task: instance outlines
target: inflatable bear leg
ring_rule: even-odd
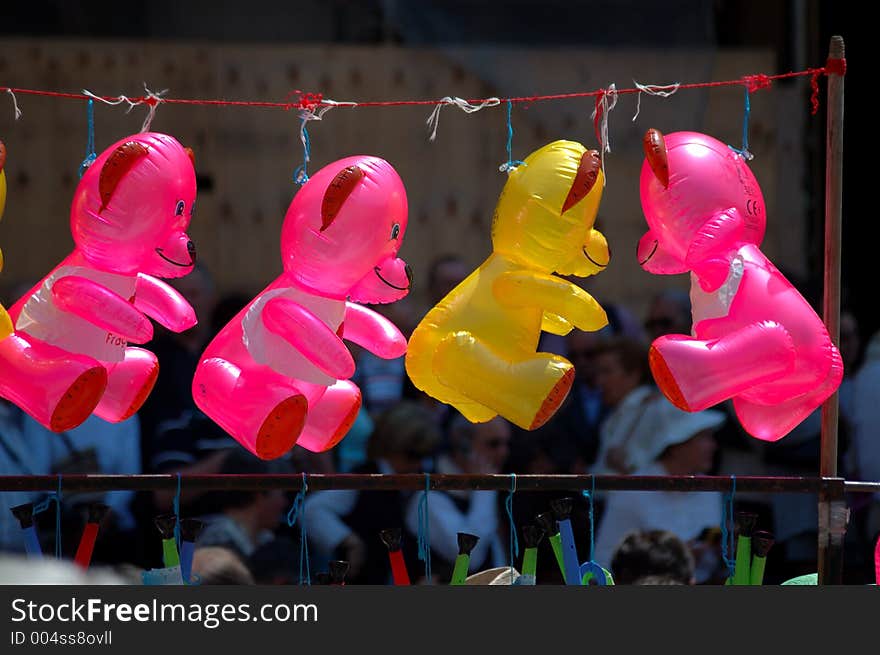
[[[328,450],[341,441],[354,423],[361,406],[361,394],[359,388],[353,383],[347,380],[340,380],[326,390],[319,400],[310,406],[307,422],[297,444],[313,452],[322,452]]]
[[[526,359],[511,362],[495,353],[491,348],[467,331],[452,333],[439,343],[433,362],[434,371],[441,383],[448,386],[524,429],[531,430],[541,426],[552,416],[568,394],[574,379],[574,369],[570,362],[559,356],[546,353],[537,353]]]
[[[416,330],[411,337],[408,346],[405,365],[408,376],[415,386],[428,395],[443,403],[453,406],[465,417],[470,421],[474,423],[486,422],[498,415],[495,411],[476,402],[454,389],[442,384],[432,384],[435,378],[434,367],[434,357],[436,350],[436,343],[432,338],[431,330]],[[430,392],[425,388],[426,383],[430,385]]]
[[[778,404],[770,405],[761,405],[736,396],[733,400],[734,409],[744,428],[756,438],[766,441],[777,441],[799,424],[831,395],[839,385],[843,376],[843,364],[838,350],[832,346],[832,365],[825,379],[809,392]]]
[[[750,325],[713,340],[700,340],[681,335],[668,335],[656,339],[650,348],[649,357],[650,368],[659,388],[671,403],[685,411],[701,411],[739,394],[754,386],[778,379],[793,370],[796,356],[793,342],[787,330],[777,323],[768,321]]]
[[[294,387],[289,379],[264,367],[252,372],[222,358],[210,358],[200,362],[193,380],[193,397],[199,408],[248,450],[262,459],[275,459],[289,451],[297,441],[304,426],[308,410],[308,402],[305,396]]]
[[[137,347],[127,347],[123,361],[110,363],[105,363],[108,375],[107,388],[95,411],[96,415],[109,422],[116,423],[126,420],[138,411],[154,387],[159,371],[159,366],[156,356],[151,352]]]
[[[70,353],[23,334],[15,333],[0,342],[0,395],[17,405],[44,426],[55,432],[63,432],[77,427],[95,410],[107,385],[107,374],[100,362],[88,357]]]

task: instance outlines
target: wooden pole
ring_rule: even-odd
[[[824,289],[823,318],[834,345],[839,345],[841,255],[843,122],[844,116],[844,76],[839,72],[828,71],[827,76],[828,83],[827,100],[825,212],[824,265]],[[842,566],[842,554],[833,551],[843,546],[832,542],[840,541],[830,529],[832,508],[829,495],[821,494],[819,504],[819,562],[818,571],[820,584],[839,584],[842,571],[832,570]],[[837,476],[839,403],[836,391],[822,406],[820,473],[821,477],[833,477]],[[830,41],[829,60],[842,60],[845,56],[844,41],[841,36],[833,36]]]

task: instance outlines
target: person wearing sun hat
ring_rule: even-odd
[[[594,560],[604,567],[610,565],[615,550],[628,533],[644,530],[668,530],[686,542],[696,538],[705,528],[719,525],[721,516],[721,494],[712,492],[697,492],[691,493],[652,491],[648,492],[618,491],[608,493],[606,509],[597,530]],[[726,420],[724,414],[713,410],[691,413],[684,412],[669,404],[657,416],[655,432],[648,448],[652,461],[632,474],[642,476],[695,475],[707,474],[712,466],[716,445],[713,432]]]

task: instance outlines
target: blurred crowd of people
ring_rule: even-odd
[[[676,409],[655,389],[647,366],[649,342],[666,333],[690,333],[690,299],[684,290],[658,293],[641,322],[627,307],[602,300],[610,325],[595,334],[575,330],[565,337],[545,334],[538,349],[566,356],[576,367],[576,380],[566,400],[549,423],[529,433],[500,418],[476,425],[415,389],[406,376],[403,359],[383,360],[353,347],[364,405],[348,436],[330,452],[314,454],[296,446],[288,456],[268,463],[251,456],[194,406],[189,389],[197,360],[210,338],[250,299],[246,294],[219,298],[209,272],[198,266],[192,275],[172,282],[206,320],[180,336],[159,330],[152,346],[162,365],[156,388],[138,415],[114,425],[93,417],[67,434],[54,435],[8,402],[0,400],[0,475],[86,473],[473,473],[671,475],[817,475],[821,418],[818,410],[779,443],[763,443],[744,434],[727,404],[693,415]],[[433,582],[448,583],[458,553],[457,532],[480,537],[470,554],[470,572],[509,565],[511,552],[505,491],[431,491],[428,505],[420,507],[421,492],[365,490],[309,492],[304,507],[312,576],[326,570],[332,560],[348,561],[347,583],[388,584],[391,578],[387,549],[378,536],[383,528],[401,528],[404,559],[414,581],[424,580],[424,565],[418,556],[418,537],[429,535]],[[613,492],[593,494],[592,521],[586,497],[574,497],[572,519],[580,562],[592,559],[613,572],[617,584],[713,584],[725,579],[720,543],[723,498],[715,493]],[[300,531],[285,520],[294,498],[282,491],[197,493],[183,487],[179,500],[181,516],[202,518],[206,526],[198,541],[194,568],[204,582],[287,584],[299,582]],[[63,494],[60,541],[66,556],[75,550],[88,504],[100,499],[112,508],[101,529],[93,561],[113,566],[161,567],[161,543],[153,518],[172,509],[173,491],[149,493]],[[842,314],[840,347],[847,373],[840,390],[840,474],[849,479],[880,480],[880,441],[873,436],[880,419],[880,332],[863,347],[855,317]],[[774,533],[776,544],[768,561],[766,580],[774,582],[816,570],[817,498],[807,494],[739,494],[735,505],[758,513],[759,526]],[[851,496],[846,558],[846,581],[860,583],[872,581],[872,545],[880,532],[880,497]],[[378,308],[408,335],[426,309],[440,300],[470,272],[464,261],[451,255],[436,258],[429,271],[425,308],[417,308],[411,299]],[[22,529],[8,508],[43,499],[46,494],[5,491],[0,516],[0,551],[23,552]],[[511,510],[518,531],[549,509],[559,492],[516,492]],[[562,575],[547,544],[539,549],[537,583],[562,583]],[[37,522],[47,553],[56,538],[52,510]]]

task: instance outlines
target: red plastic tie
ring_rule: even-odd
[[[744,76],[743,80],[750,94],[759,90],[770,87],[772,82],[770,77],[765,74],[757,74],[753,75]]]
[[[846,72],[846,58],[835,59],[829,58],[826,62],[825,68],[826,74],[836,74],[842,76],[844,76]]]

